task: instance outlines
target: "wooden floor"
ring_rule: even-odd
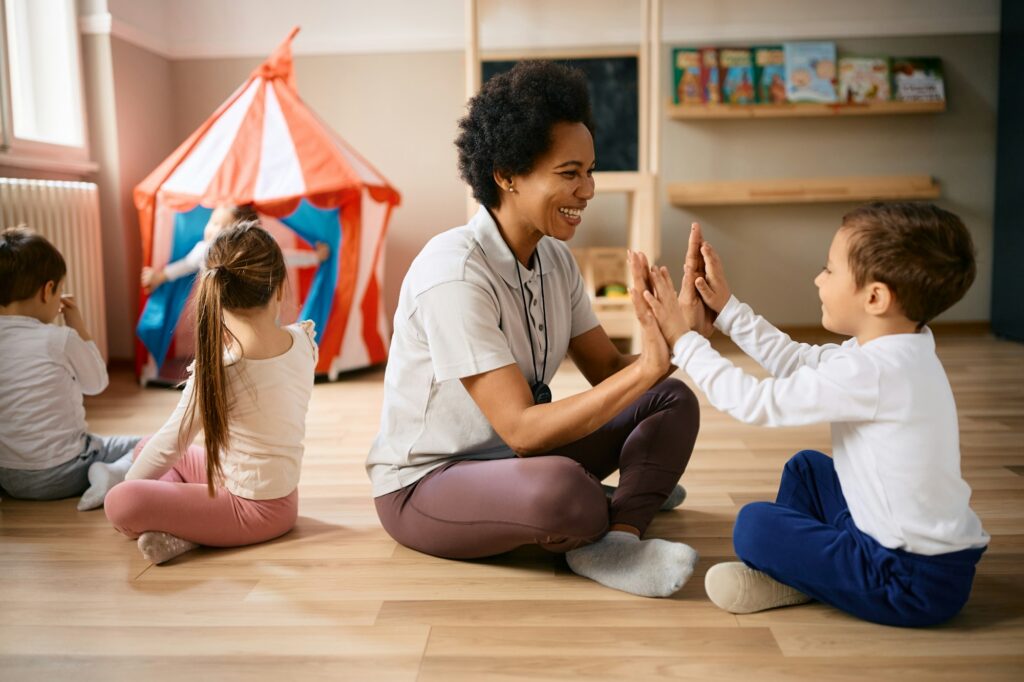
[[[964,475],[974,490],[973,505],[994,539],[980,566],[972,597],[962,614],[941,628],[905,630],[863,623],[819,603],[740,617],[718,610],[703,594],[703,577],[709,565],[733,557],[730,533],[737,510],[746,502],[773,498],[783,463],[799,448],[829,449],[828,427],[770,430],[742,426],[704,404],[702,429],[684,482],[690,496],[680,510],[659,514],[648,535],[691,543],[702,555],[696,573],[680,593],[667,601],[630,597],[571,574],[561,558],[530,548],[482,562],[443,561],[396,546],[377,523],[362,462],[378,425],[383,373],[375,370],[315,388],[310,414],[298,526],[293,532],[269,544],[232,550],[197,550],[161,567],[147,565],[132,542],[112,531],[102,512],[77,513],[74,500],[49,503],[0,502],[0,680],[342,680],[509,680],[532,679],[636,680],[652,679],[741,680],[1024,680],[1024,346],[977,336],[940,338],[939,347],[959,403]],[[128,374],[119,372],[105,395],[87,402],[90,425],[97,433],[144,433],[156,430],[177,400],[175,391],[136,388]],[[553,384],[557,397],[583,389],[583,378],[567,365]]]

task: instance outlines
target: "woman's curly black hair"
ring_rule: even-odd
[[[470,101],[467,115],[458,122],[461,132],[455,143],[458,150],[460,175],[471,187],[474,198],[488,208],[496,208],[500,201],[500,193],[493,176],[495,169],[512,175],[525,174],[532,170],[534,162],[551,147],[551,128],[557,123],[583,123],[593,134],[593,125],[587,81],[583,71],[559,63],[546,61],[521,61],[510,70],[490,78]]]

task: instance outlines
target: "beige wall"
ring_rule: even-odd
[[[134,355],[134,329],[138,314],[138,279],[140,270],[141,252],[137,218],[131,196],[134,185],[156,166],[174,147],[172,95],[169,60],[107,34],[87,34],[82,36],[83,68],[89,128],[90,154],[99,167],[94,179],[99,186],[103,247],[103,266],[110,359],[132,359]]]
[[[141,270],[141,241],[132,194],[135,186],[172,152],[179,142],[174,132],[173,90],[171,86],[171,61],[115,37],[111,41],[118,142],[118,203],[121,226],[120,239],[114,246],[118,252],[109,263],[117,269],[108,275],[108,282],[113,280],[120,297],[117,311],[108,303],[108,316],[111,325],[117,324],[121,330],[127,322],[127,334],[118,339],[121,344],[115,353],[113,344],[111,356],[134,358],[134,329],[138,314],[139,274]]]
[[[945,61],[950,110],[942,115],[819,119],[684,122],[664,120],[662,139],[662,185],[670,181],[832,175],[931,173],[943,184],[942,205],[960,214],[971,228],[979,253],[979,277],[969,295],[945,316],[946,320],[987,320],[989,315],[997,44],[995,35],[841,40],[840,50],[865,54],[940,55]],[[437,232],[465,221],[465,193],[457,174],[453,141],[464,101],[461,51],[399,55],[296,56],[297,85],[305,101],[388,177],[403,194],[403,204],[395,211],[387,249],[386,303],[393,312],[403,273],[422,245]],[[724,257],[735,291],[778,324],[815,325],[819,320],[819,306],[811,281],[819,269],[839,218],[851,204],[707,209],[688,213],[664,203],[662,213],[662,258],[678,275],[689,221],[700,220]],[[260,60],[236,58],[172,61],[175,140],[185,139],[238,85]],[[605,243],[624,244],[625,203],[618,197],[599,197],[589,211],[577,241],[584,246]]]
[[[115,106],[111,36],[99,34],[81,36],[81,43],[90,151],[91,158],[99,167],[95,177],[88,178],[97,182],[101,216],[103,270],[109,358],[129,358],[132,354],[133,330],[128,312],[129,301],[123,283],[125,275],[123,233],[119,196],[120,181],[117,138],[118,128]]]

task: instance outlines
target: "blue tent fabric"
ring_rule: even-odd
[[[195,273],[164,284],[157,288],[148,299],[138,323],[136,333],[156,362],[158,369],[162,367],[176,327],[189,296],[195,279]],[[185,257],[202,238],[205,227],[213,210],[198,205],[189,212],[175,214],[170,260],[175,261]]]
[[[300,315],[299,320],[314,320],[316,327],[317,340],[329,321],[337,282],[342,234],[339,209],[319,209],[303,199],[295,212],[280,221],[312,246],[319,242],[329,244],[330,256],[318,267]],[[191,292],[195,278],[194,274],[161,285],[149,297],[138,322],[136,333],[156,362],[158,369],[162,368],[176,327]],[[213,209],[198,206],[188,212],[176,214],[174,218],[172,249],[170,261],[181,260],[200,240]]]
[[[315,322],[318,343],[322,332],[326,327],[332,308],[338,276],[340,249],[343,236],[343,228],[340,222],[340,209],[319,209],[303,198],[295,212],[280,221],[311,245],[322,241],[330,246],[330,255],[319,267],[315,275],[302,310],[299,316],[299,320],[311,320]]]

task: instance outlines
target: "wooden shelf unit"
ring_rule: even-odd
[[[906,176],[868,176],[817,178],[672,183],[666,186],[670,202],[677,207],[819,203],[838,202],[860,202],[874,200],[918,200],[939,198],[941,192],[938,183],[929,175]]]
[[[669,116],[674,119],[685,120],[822,117],[941,113],[946,110],[946,102],[921,102],[881,101],[865,103],[837,103],[833,104],[813,103],[755,104],[710,104],[668,105]]]

